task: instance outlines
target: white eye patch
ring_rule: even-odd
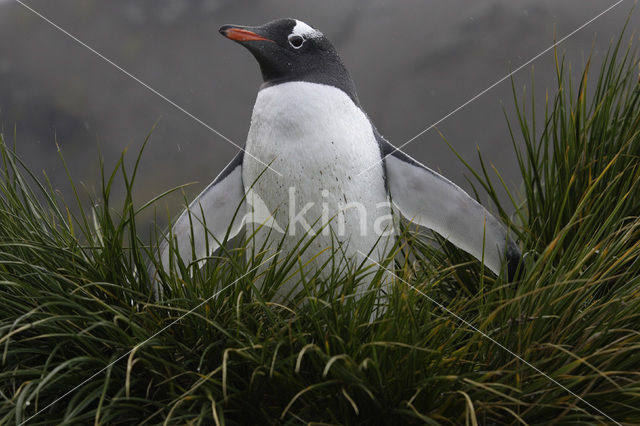
[[[303,37],[304,39],[313,38],[318,38],[323,36],[323,34],[302,21],[296,20],[296,24],[293,29],[290,36],[294,36],[294,35]]]

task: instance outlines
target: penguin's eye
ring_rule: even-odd
[[[294,34],[290,35],[289,34],[288,40],[289,44],[294,48],[297,49],[301,48],[305,40],[302,36]]]

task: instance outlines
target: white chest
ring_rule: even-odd
[[[380,160],[380,151],[369,120],[344,92],[333,87],[305,82],[290,82],[262,89],[258,95],[254,109],[243,164],[243,180],[246,190],[251,189],[275,216],[277,224],[287,233],[288,246],[297,243],[311,227],[316,235],[309,256],[332,246],[330,228],[341,243],[348,243],[349,252],[361,251],[368,253],[383,232],[392,226],[382,165],[360,173]],[[256,161],[252,156],[271,166],[278,174]]]

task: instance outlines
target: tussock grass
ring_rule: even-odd
[[[180,262],[160,274],[162,299],[152,298],[146,263],[152,258],[159,268],[156,251],[145,245],[135,223],[141,209],[134,208],[134,182],[140,155],[131,168],[122,160],[110,174],[103,170],[104,182],[91,210],[70,209],[50,185],[31,174],[3,141],[0,146],[3,165],[0,185],[0,423],[59,424],[301,424],[473,424],[640,423],[640,90],[636,56],[620,41],[613,45],[592,88],[588,88],[589,63],[578,87],[572,86],[562,59],[557,60],[558,93],[548,98],[543,130],[521,102],[510,128],[523,180],[522,194],[511,196],[517,211],[512,222],[500,202],[486,165],[473,174],[520,239],[525,252],[525,272],[517,285],[491,274],[465,254],[445,243],[440,251],[407,235],[400,248],[410,260],[387,262],[399,275],[384,311],[379,311],[373,291],[359,299],[349,296],[366,274],[374,274],[371,290],[379,286],[383,271],[359,267],[335,272],[328,280],[306,275],[299,285],[305,289],[288,304],[270,302],[277,288],[298,266],[296,253],[282,253],[272,258],[257,252],[248,261],[244,245],[226,251],[200,269]],[[113,186],[123,184],[127,194],[124,206],[116,208],[109,203]],[[486,335],[523,357],[524,363],[490,341]],[[474,325],[474,329],[456,319],[452,313]],[[257,283],[266,283],[264,291],[256,291]]]

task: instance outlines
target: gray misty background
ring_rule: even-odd
[[[334,43],[355,80],[363,106],[384,136],[399,146],[553,43],[613,4],[615,0],[405,0],[245,1],[213,0],[25,0],[31,6],[241,146],[245,141],[254,99],[261,80],[257,64],[246,50],[219,35],[216,29],[226,23],[257,25],[279,17],[296,17],[323,31]],[[45,171],[54,183],[71,200],[63,169],[57,155],[56,142],[60,145],[75,180],[87,186],[90,191],[99,191],[98,150],[105,158],[107,171],[112,169],[124,148],[130,165],[154,123],[158,123],[143,159],[136,186],[136,203],[141,204],[172,187],[189,182],[197,183],[157,204],[161,223],[166,223],[167,215],[176,215],[185,197],[191,199],[212,180],[238,150],[12,0],[0,0],[0,120],[10,141],[16,128],[18,152],[36,172]],[[511,86],[507,80],[437,126],[458,153],[477,167],[477,148],[503,175],[511,188],[517,190],[519,181],[503,109],[513,117]],[[612,39],[619,34],[633,3],[628,0],[559,46],[577,71],[581,69],[592,47],[598,64]],[[437,132],[431,130],[407,145],[406,152],[469,190],[468,173]],[[552,52],[534,62],[538,112],[543,111],[544,90],[555,87]],[[515,75],[517,90],[530,92],[531,66]],[[631,19],[630,31],[638,28],[637,13]]]

